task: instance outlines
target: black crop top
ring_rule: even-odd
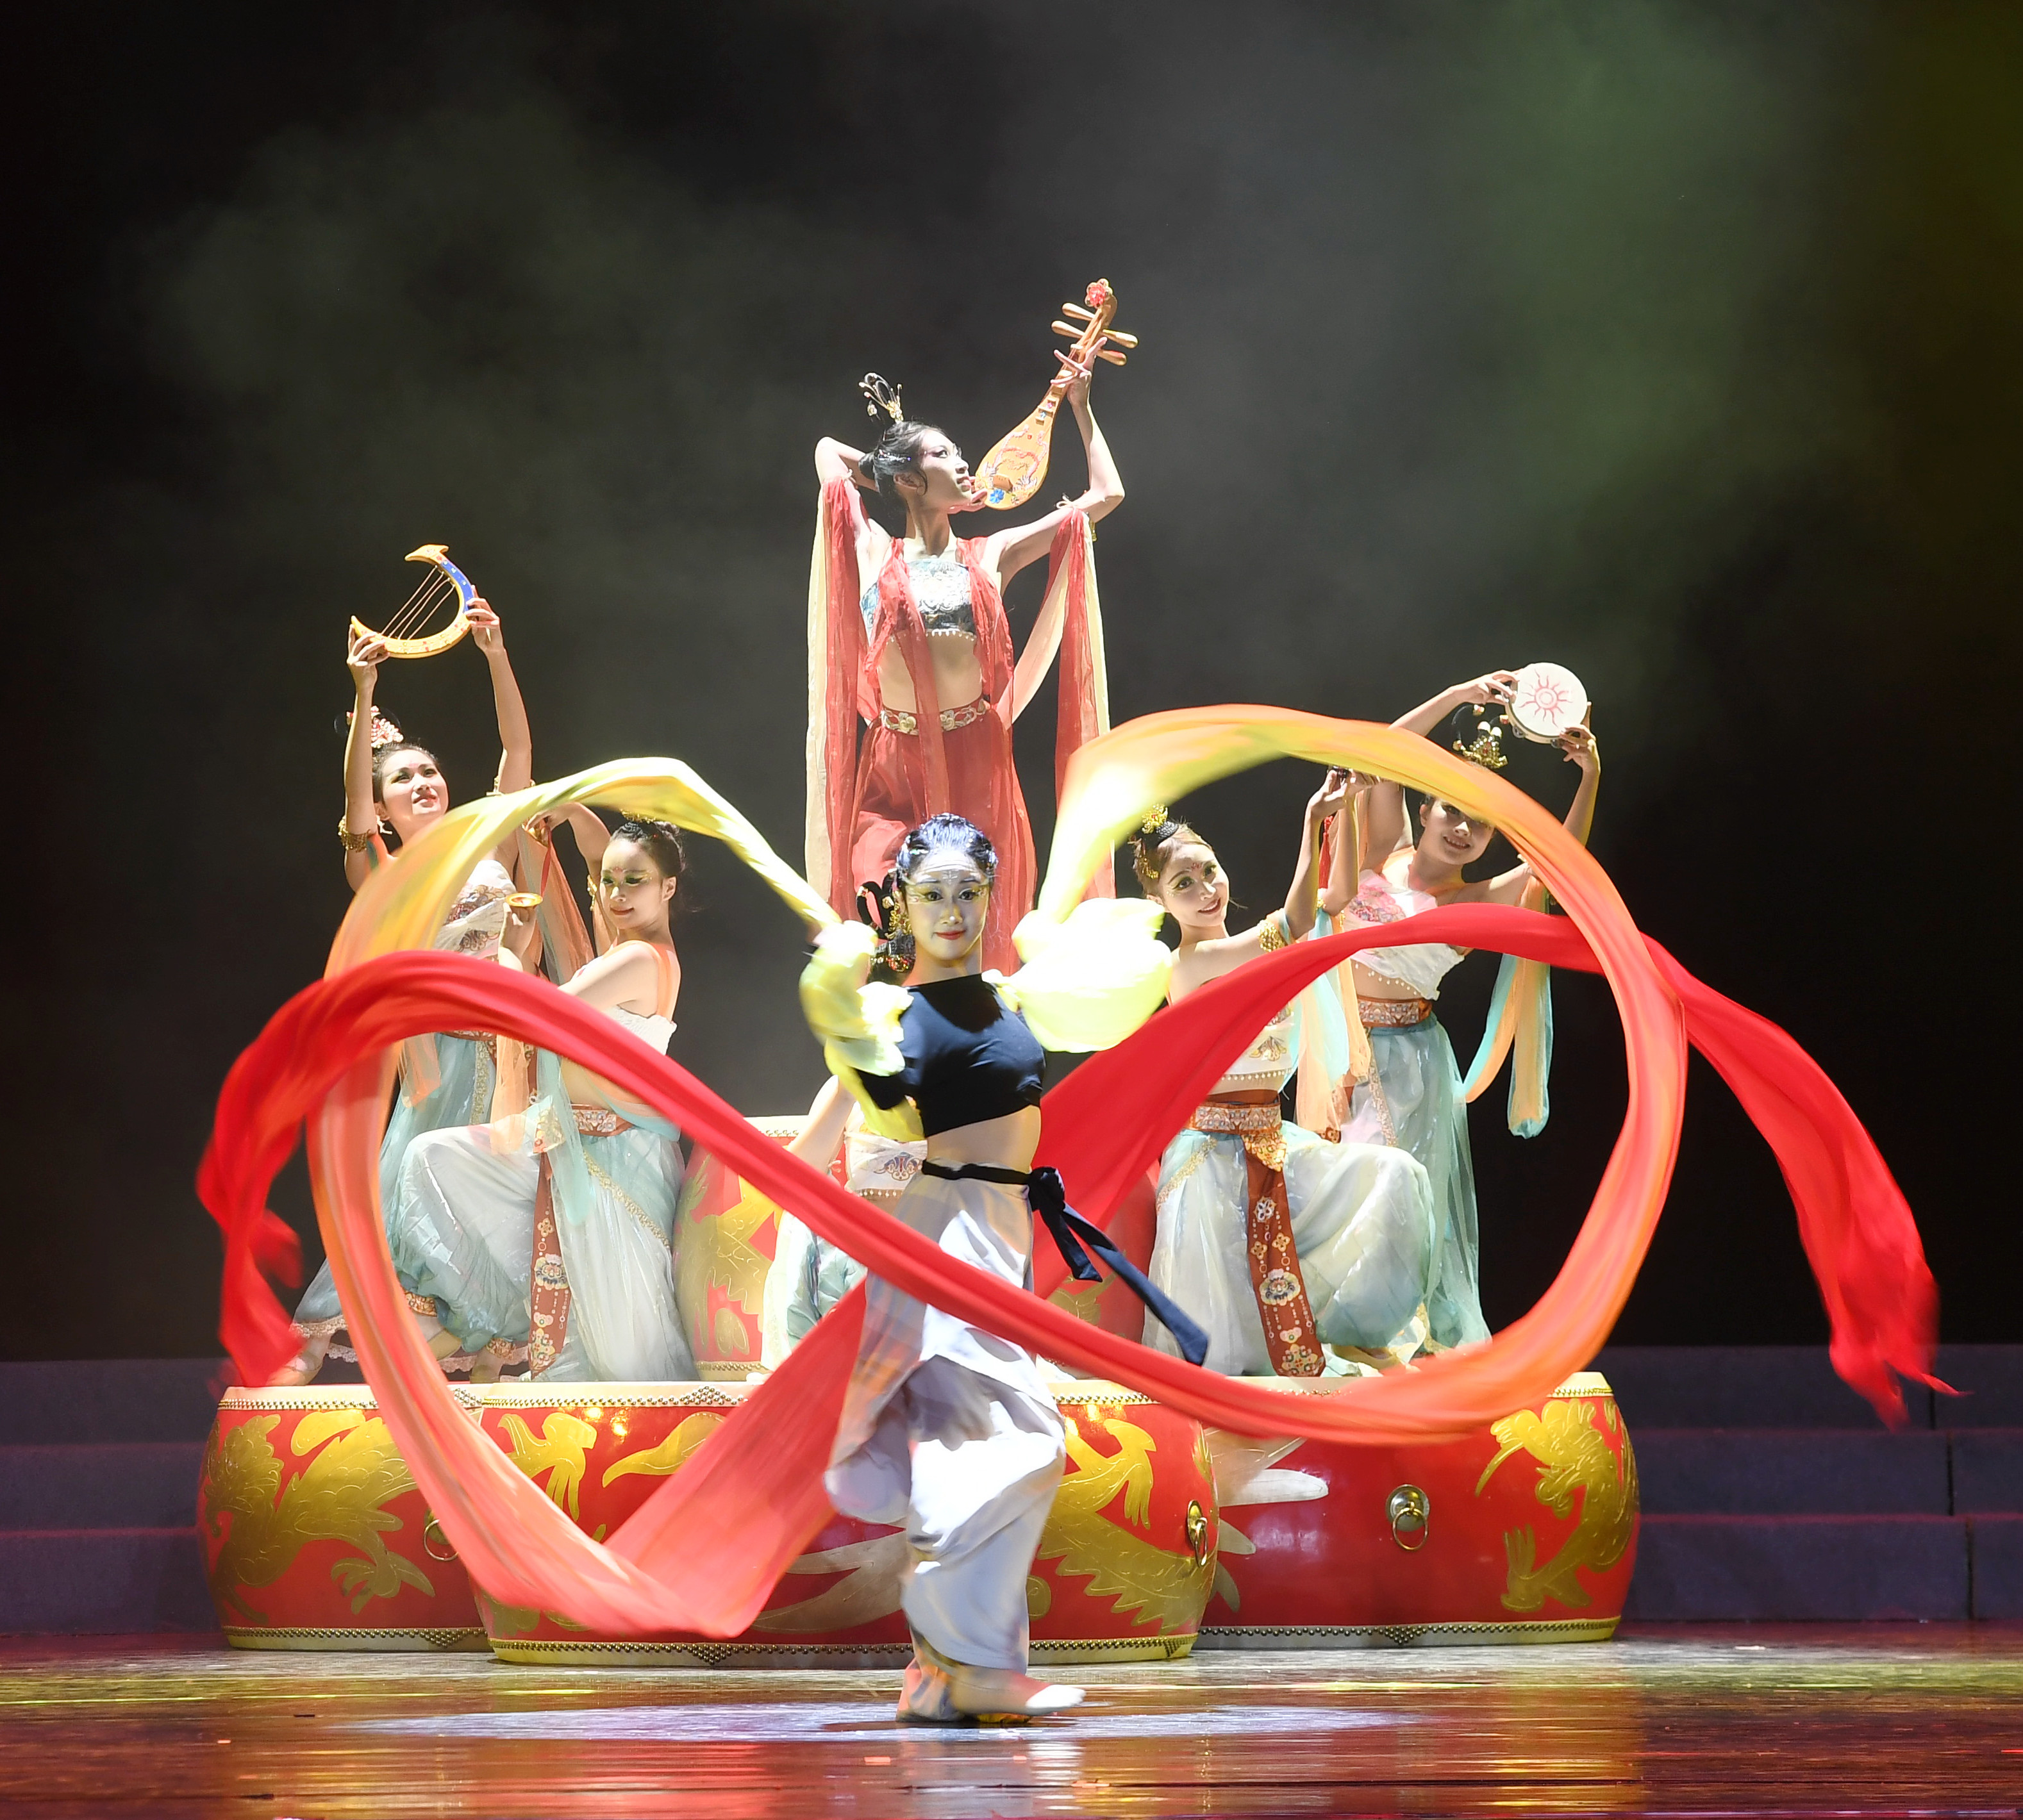
[[[865,1090],[875,1104],[887,1109],[912,1098],[927,1136],[1037,1106],[1041,1099],[1044,1051],[1021,1017],[1005,1007],[988,981],[978,974],[913,987],[902,1018],[900,1047],[905,1065],[898,1074],[861,1076]]]

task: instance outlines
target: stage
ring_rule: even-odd
[[[1202,1654],[1173,1665],[1122,1665],[1078,1670],[1091,1701],[1073,1718],[1013,1729],[946,1730],[899,1726],[891,1717],[896,1674],[661,1672],[507,1667],[482,1654],[309,1656],[223,1650],[196,1639],[11,1639],[0,1646],[0,1800],[10,1816],[508,1816],[1156,1815],[2013,1815],[2023,1807],[2023,1625],[1629,1626],[1615,1643],[1544,1648]]]

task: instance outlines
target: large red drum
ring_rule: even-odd
[[[1214,1574],[1216,1514],[1212,1466],[1200,1427],[1140,1394],[1084,1380],[1052,1387],[1069,1424],[1068,1466],[1027,1583],[1034,1658],[1046,1662],[1172,1658],[1191,1650]],[[555,1614],[478,1600],[495,1651],[507,1661],[795,1667],[900,1665],[911,1653],[899,1596],[909,1556],[902,1531],[835,1515],[785,1575],[749,1632],[727,1640],[672,1632],[630,1639],[589,1632]],[[467,1393],[481,1407],[483,1427],[582,1528],[596,1537],[609,1534],[715,1431],[748,1387],[721,1383],[695,1385],[492,1386]]]
[[[1359,1445],[1209,1433],[1223,1513],[1216,1584],[1202,1625],[1201,1647],[1304,1648],[1350,1645],[1601,1640],[1614,1634],[1634,1565],[1640,1507],[1633,1451],[1606,1380],[1586,1372],[1571,1378],[1544,1400],[1463,1439],[1440,1444]],[[1283,1388],[1312,1390],[1312,1380],[1281,1380]]]
[[[488,1646],[465,1571],[429,1512],[365,1387],[229,1391],[221,1402],[203,1460],[199,1518],[212,1595],[228,1641],[236,1646],[287,1650],[430,1650]]]
[[[698,1376],[704,1380],[741,1382],[761,1363],[761,1326],[766,1277],[776,1253],[781,1208],[704,1149],[697,1146],[690,1159],[675,1217],[676,1297]],[[805,1121],[800,1116],[755,1118],[748,1122],[784,1146],[798,1135]]]

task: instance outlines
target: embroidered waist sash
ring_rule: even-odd
[[[961,707],[940,710],[938,718],[943,732],[953,732],[982,719],[990,711],[990,703],[985,696],[981,696]],[[879,716],[880,724],[888,730],[908,736],[919,733],[919,718],[913,711],[881,707]]]
[[[1193,1129],[1213,1135],[1238,1136],[1244,1147],[1246,1166],[1246,1248],[1256,1303],[1273,1370],[1282,1377],[1319,1376],[1324,1365],[1319,1339],[1298,1262],[1283,1172],[1286,1146],[1278,1096],[1220,1096],[1198,1106],[1189,1123]]]

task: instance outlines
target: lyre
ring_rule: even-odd
[[[390,620],[384,632],[369,628],[354,616],[349,623],[353,635],[379,640],[387,657],[419,658],[436,655],[459,642],[469,630],[468,610],[478,597],[473,584],[448,557],[445,546],[426,543],[408,554],[405,561],[430,565],[430,573]],[[455,604],[454,616],[448,625],[434,632],[425,630],[431,619],[453,596]]]
[[[987,452],[975,473],[986,490],[986,503],[993,510],[1008,510],[1022,504],[1039,489],[1048,469],[1052,423],[1066,386],[1057,376],[1033,413]],[[1098,279],[1085,293],[1085,304],[1063,303],[1063,313],[1074,321],[1056,320],[1052,331],[1073,342],[1069,356],[1079,365],[1088,365],[1092,356],[1118,366],[1126,363],[1125,349],[1136,349],[1138,339],[1110,327],[1116,308],[1116,294],[1107,280]]]

